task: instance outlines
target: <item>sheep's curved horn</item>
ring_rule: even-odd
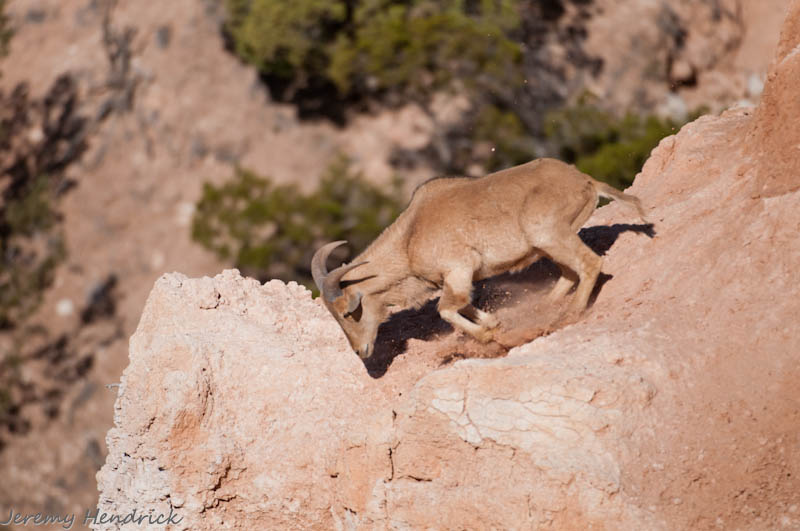
[[[328,274],[326,265],[327,259],[331,252],[337,247],[347,242],[342,240],[329,243],[323,246],[316,251],[312,259],[311,268],[312,276],[319,290],[324,293],[324,281]]]
[[[326,264],[327,258],[335,248],[347,242],[345,241],[335,241],[327,244],[317,250],[312,259],[311,269],[314,280],[321,293],[330,303],[342,295],[342,291],[339,283],[343,275],[349,271],[368,262],[360,262],[343,265],[327,273]]]

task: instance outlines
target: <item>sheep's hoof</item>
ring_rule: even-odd
[[[486,314],[486,316],[482,319],[481,324],[486,328],[490,330],[496,329],[500,324],[498,319],[494,315],[490,314]]]
[[[481,343],[488,343],[492,341],[493,337],[493,331],[489,329],[484,328],[477,332],[474,337]]]
[[[583,307],[570,304],[566,309],[565,309],[560,312],[553,324],[557,329],[574,323],[580,320],[581,317],[587,309]]]

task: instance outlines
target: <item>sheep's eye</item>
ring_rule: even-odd
[[[361,318],[362,314],[362,306],[359,304],[357,308],[351,312],[347,312],[343,314],[343,317],[353,320],[356,322],[359,322]]]

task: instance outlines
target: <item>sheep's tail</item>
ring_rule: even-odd
[[[599,195],[604,198],[616,200],[631,206],[636,209],[641,219],[645,222],[647,222],[644,209],[639,198],[633,195],[624,193],[605,183],[594,181],[595,187]]]

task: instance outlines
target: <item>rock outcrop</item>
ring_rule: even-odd
[[[575,2],[586,5],[595,13],[587,23],[587,34],[584,48],[602,63],[602,70],[585,80],[586,88],[607,106],[624,109],[641,108],[649,112],[654,104],[660,112],[682,119],[688,111],[708,106],[717,111],[740,99],[757,101],[762,89],[767,66],[766,61],[777,43],[778,32],[789,2],[782,0],[743,2],[739,0],[720,0],[712,2],[679,1],[669,2],[595,0],[591,3]],[[635,53],[622,53],[633,49]]]
[[[796,529],[800,527],[800,329],[796,274],[800,259],[800,147],[797,123],[800,80],[800,1],[793,3],[759,108],[736,109],[697,120],[659,144],[631,189],[644,203],[656,234],[650,239],[614,203],[598,210],[583,235],[605,255],[605,280],[591,309],[580,321],[513,349],[502,358],[452,360],[481,350],[455,338],[445,326],[419,342],[412,315],[396,315],[409,343],[380,377],[373,377],[351,350],[335,322],[305,288],[272,280],[263,286],[230,270],[212,279],[165,275],[156,284],[130,346],[130,364],[122,376],[107,462],[99,474],[100,510],[120,517],[131,513],[178,514],[183,520],[169,529],[541,529]],[[519,305],[502,311],[521,327],[530,308]],[[97,524],[95,529],[117,529],[117,524]]]

